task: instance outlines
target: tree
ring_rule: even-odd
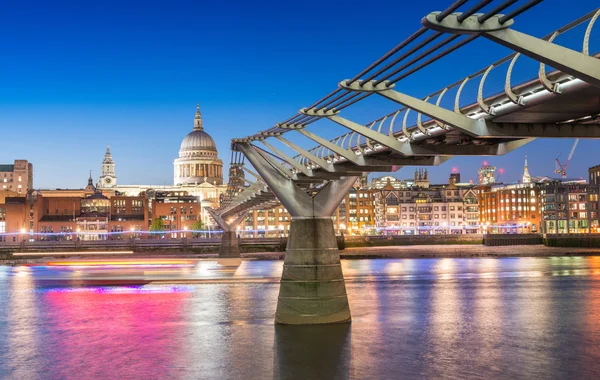
[[[161,218],[154,218],[149,228],[149,231],[164,231],[165,228],[163,219]],[[157,235],[161,236],[164,234],[158,234]],[[153,233],[151,236],[154,235]]]
[[[191,225],[190,229],[192,232],[192,238],[196,238],[200,237],[200,233],[198,232],[193,232],[196,231],[201,231],[205,229],[205,225],[204,224],[201,220],[197,220],[194,224]]]

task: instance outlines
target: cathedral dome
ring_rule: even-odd
[[[222,166],[222,162],[218,157],[218,153],[215,142],[211,136],[204,131],[200,110],[198,105],[196,112],[193,129],[182,141],[179,152],[179,156],[174,163],[174,185],[198,184],[206,182],[216,185],[220,185],[223,183]]]
[[[217,152],[216,145],[212,137],[204,131],[199,107],[198,105],[195,117],[193,131],[186,135],[181,144],[179,152],[179,157],[200,156],[216,156]]]
[[[183,140],[180,147],[180,152],[185,152],[202,150],[217,151],[215,143],[213,139],[209,134],[202,130],[198,129],[195,129],[187,135]]]

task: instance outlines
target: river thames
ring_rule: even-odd
[[[190,265],[123,268],[117,265],[90,268],[79,266],[0,266],[0,378],[13,379],[395,379],[403,378],[500,379],[600,378],[600,257],[588,257],[437,259],[379,259],[343,261],[353,322],[345,325],[302,327],[273,325],[282,261],[243,261],[237,266],[224,266],[214,261],[195,261]]]

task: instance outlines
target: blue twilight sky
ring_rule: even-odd
[[[360,1],[74,1],[4,1],[0,7],[0,45],[2,49],[0,91],[0,163],[10,163],[16,158],[29,159],[34,165],[36,188],[84,187],[90,168],[97,179],[106,145],[111,145],[119,183],[172,184],[173,166],[182,139],[192,128],[196,102],[200,101],[206,130],[213,136],[225,165],[230,164],[229,140],[271,127],[334,89],[339,81],[353,76],[420,27],[420,19],[429,12],[446,8],[452,0],[434,0],[415,2],[382,0]],[[566,157],[574,140],[537,140],[504,157],[455,158],[429,172],[433,182],[444,182],[454,166],[461,172],[463,181],[476,180],[476,170],[484,160],[505,170],[500,180],[513,181],[521,177],[524,155],[528,155],[532,175],[553,175],[555,156]],[[422,97],[479,69],[511,52],[487,40],[480,39],[424,72],[398,84],[403,91]],[[597,7],[597,0],[547,0],[516,19],[515,29],[541,37]],[[388,101],[372,97],[343,115],[364,123],[399,108]],[[571,163],[570,176],[586,178],[587,168],[600,162],[595,153],[599,145],[593,140],[581,141]],[[582,27],[570,37],[561,42],[581,50]],[[592,51],[600,51],[600,25],[592,34]],[[525,58],[520,80],[537,76],[535,65],[526,70]],[[406,168],[395,174],[401,178],[410,177],[414,168]],[[325,121],[310,127],[329,131],[332,126]],[[498,73],[493,91],[501,89],[503,72]]]

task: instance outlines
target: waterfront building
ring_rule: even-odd
[[[75,238],[82,240],[99,240],[131,238],[140,236],[137,232],[125,235],[120,233],[130,231],[147,231],[149,223],[149,205],[147,197],[143,194],[138,196],[126,196],[111,192],[102,192],[94,186],[91,177],[83,193],[78,194],[76,190],[68,190],[60,197],[60,191],[46,192],[51,195],[47,197],[43,191],[34,193],[32,198],[33,220],[33,232],[43,233],[39,236],[35,236],[36,240],[71,240]]]
[[[375,232],[375,194],[366,185],[366,175],[362,181],[351,188],[348,194],[344,199],[334,214],[334,224],[338,226],[341,230],[351,234],[355,231],[359,234],[371,234]]]
[[[600,202],[599,198],[600,190],[600,165],[596,165],[588,169],[589,177],[589,212],[590,228],[590,232],[596,233],[600,233]]]
[[[18,235],[1,235],[5,233],[13,233],[17,234],[22,233],[28,230],[29,223],[28,210],[26,199],[24,196],[18,196],[16,197],[6,197],[4,203],[0,205],[0,242],[9,241],[17,241],[21,240]]]
[[[95,240],[118,239],[130,237],[135,237],[132,233],[125,236],[120,234],[110,234],[114,232],[135,231],[144,231],[148,229],[149,212],[148,199],[144,194],[133,197],[121,195],[114,192],[102,192],[94,186],[91,176],[85,189],[45,190],[34,191],[25,196],[7,197],[4,203],[0,205],[0,233],[10,233],[8,239],[14,241],[27,239],[44,240]],[[6,235],[0,237],[0,241],[8,240]]]
[[[18,159],[20,160],[14,160],[13,164],[0,164],[0,190],[5,191],[26,195],[32,188],[33,184],[33,165],[26,160]]]
[[[541,179],[533,179],[529,172],[527,156],[525,156],[524,169],[521,183],[513,184],[489,184],[480,186],[479,198],[480,222],[482,229],[485,233],[536,233],[542,230],[541,222],[543,209],[541,191]]]
[[[528,183],[488,186],[482,186],[479,194],[480,222],[485,233],[531,233],[540,232],[540,223],[541,217],[542,201],[540,196],[541,188],[539,183]]]
[[[111,191],[128,196],[138,196],[142,194],[176,194],[195,197],[203,209],[207,207],[218,208],[223,195],[227,189],[227,184],[223,184],[223,163],[218,157],[218,150],[212,137],[205,131],[199,105],[197,107],[192,130],[183,139],[180,146],[178,157],[174,161],[174,180],[173,185],[122,184],[117,185],[116,181],[115,162],[108,147],[101,165],[101,174],[98,187],[104,192]],[[201,213],[202,222],[215,228],[214,222],[206,212]],[[151,206],[156,203],[161,202],[151,202]]]
[[[544,233],[549,234],[589,233],[592,218],[595,222],[595,229],[597,232],[597,201],[598,197],[597,186],[587,184],[585,180],[556,180],[545,183],[541,186],[544,204],[543,207]],[[590,203],[594,203],[594,208],[592,211]]]
[[[417,170],[412,184],[408,185],[401,184],[392,177],[386,178],[386,184],[383,188],[379,185],[371,188],[374,199],[374,208],[376,229],[388,234],[451,234],[474,233],[479,232],[477,189],[472,185],[456,183],[457,173],[450,177],[449,184],[445,185],[430,185],[427,170]]]
[[[171,238],[182,238],[189,237],[186,231],[194,229],[194,225],[199,221],[208,220],[208,215],[201,215],[206,212],[202,209],[200,201],[196,196],[190,195],[185,192],[164,192],[155,192],[151,196],[151,203],[152,215],[151,222],[157,219],[161,219],[165,232],[164,237]]]

